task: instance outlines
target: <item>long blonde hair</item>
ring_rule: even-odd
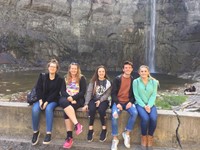
[[[76,81],[76,83],[80,83],[79,82],[82,76],[80,66],[78,63],[73,63],[75,62],[71,63],[68,67],[68,70],[66,76],[65,74],[65,79],[66,83],[68,83],[72,82],[72,76],[70,70],[72,65],[78,66],[77,67]]]

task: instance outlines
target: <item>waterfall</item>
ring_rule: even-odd
[[[150,27],[148,27],[147,36],[146,42],[147,40],[146,53],[146,62],[149,67],[151,72],[156,72],[155,67],[155,33],[156,17],[156,0],[150,0]]]

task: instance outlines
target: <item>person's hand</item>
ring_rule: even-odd
[[[100,103],[100,100],[98,100],[94,103],[96,103],[96,107],[99,107]]]
[[[151,112],[151,108],[147,105],[146,104],[145,109],[149,114]]]
[[[129,101],[126,106],[126,110],[130,108],[132,105],[131,101],[130,103]]]
[[[42,106],[43,102],[41,98],[39,101],[39,103],[40,109],[43,110]]]
[[[88,105],[85,105],[82,109],[82,111],[88,111]]]
[[[73,104],[75,104],[78,103],[74,100],[70,102]]]
[[[123,110],[121,104],[117,104],[117,108],[121,111]]]
[[[45,109],[48,104],[47,100],[43,105],[43,109],[41,110],[45,110]]]
[[[72,100],[74,99],[70,96],[66,99],[70,102],[74,101]]]

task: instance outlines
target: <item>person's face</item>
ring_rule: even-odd
[[[99,68],[98,71],[98,78],[100,79],[104,79],[105,77],[105,69],[103,68]]]
[[[71,65],[70,70],[69,70],[72,76],[73,76],[77,75],[78,69],[77,65]]]
[[[133,67],[131,65],[127,64],[125,64],[123,70],[124,74],[128,75],[132,75],[131,74],[133,70]]]
[[[140,67],[139,73],[140,77],[145,78],[147,78],[149,76],[149,72],[147,68],[146,67],[142,67],[141,69]]]
[[[48,68],[49,73],[51,74],[55,74],[57,71],[57,65],[54,63],[50,63],[49,67]]]

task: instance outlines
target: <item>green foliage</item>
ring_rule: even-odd
[[[177,106],[181,104],[186,101],[187,96],[173,96],[175,95],[169,96],[170,95],[166,96],[161,96],[157,98],[156,102],[156,106],[159,108],[164,109],[168,109],[166,110],[172,109],[172,106]]]

